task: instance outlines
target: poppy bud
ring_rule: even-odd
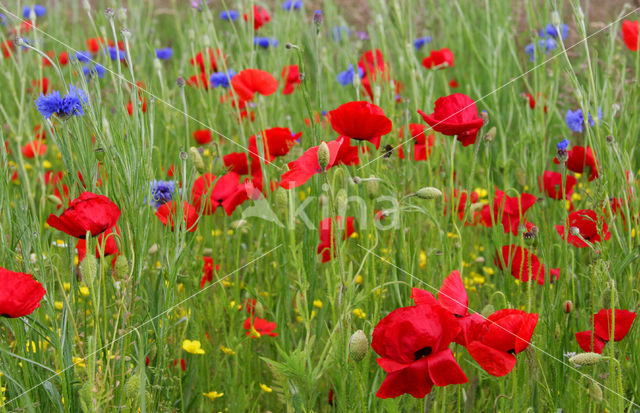
[[[486,318],[488,317],[495,312],[495,308],[490,304],[488,304],[482,309],[481,314],[482,316]]]
[[[330,153],[328,145],[323,141],[318,148],[317,157],[319,165],[322,171],[325,171],[327,166],[328,166],[330,159]]]
[[[368,350],[369,344],[368,340],[363,330],[357,330],[351,337],[349,341],[349,351],[350,357],[356,361],[361,361],[365,356]]]
[[[599,363],[602,359],[602,355],[597,353],[590,352],[583,353],[577,354],[569,358],[569,361],[574,364],[581,366],[585,366],[592,365]]]
[[[205,47],[209,47],[211,42],[209,36],[205,34],[203,37],[203,44]]]
[[[86,380],[83,384],[78,391],[80,402],[81,407],[82,407],[81,411],[92,411],[97,407],[94,403],[94,396],[92,392],[91,387],[90,381]]]
[[[207,257],[211,257],[213,253],[213,249],[211,248],[204,248],[203,251],[203,256]]]
[[[264,318],[264,307],[262,303],[261,302],[256,300],[256,302],[254,306],[254,313],[256,317],[260,318]]]
[[[423,199],[436,199],[442,197],[442,193],[439,189],[432,187],[423,187],[414,194],[417,196]]]
[[[152,255],[158,252],[159,248],[158,244],[154,244],[148,249],[147,253],[148,255]]]
[[[563,311],[568,314],[569,313],[573,310],[573,305],[572,301],[568,300],[566,300],[563,304]]]
[[[80,273],[82,277],[88,285],[92,284],[97,274],[97,266],[98,264],[95,255],[91,254],[87,254],[83,260],[80,265]]]
[[[370,179],[366,181],[366,186],[367,192],[370,198],[372,199],[376,198],[379,194],[379,183],[377,179],[376,179],[374,175],[370,175]]]
[[[191,147],[189,150],[189,155],[196,169],[200,174],[204,173],[205,168],[204,163],[204,162],[200,153],[195,147]]]
[[[122,21],[126,20],[127,14],[127,9],[125,8],[119,8],[118,11],[118,19]]]
[[[554,10],[554,11],[551,12],[551,21],[552,25],[556,28],[559,28],[562,24],[562,22],[560,16],[558,12]]]
[[[283,189],[285,188],[279,187],[278,187],[275,193],[275,203],[276,211],[278,211],[284,213],[288,210],[288,196],[287,191]]]
[[[47,200],[57,206],[61,206],[62,204],[62,203],[61,199],[54,195],[48,195],[47,198]]]
[[[598,401],[602,401],[603,399],[603,393],[601,388],[600,385],[593,380],[591,380],[589,386],[588,391],[590,396],[594,399]]]
[[[91,6],[88,0],[83,0],[82,5],[84,11],[89,12],[91,10]]]
[[[618,304],[618,294],[617,289],[613,286],[608,286],[602,293],[601,298],[602,308],[610,308],[613,302],[616,307]]]
[[[554,338],[557,340],[560,336],[561,332],[561,328],[559,324],[557,322],[556,325],[554,333]]]
[[[342,188],[337,192],[336,197],[336,205],[337,203],[338,214],[343,214],[345,210],[346,212],[347,206],[347,202],[348,196],[346,191]]]
[[[579,228],[575,227],[570,227],[569,231],[571,235],[576,236],[580,235],[580,231]]]
[[[490,128],[488,132],[484,135],[484,139],[488,142],[489,142],[493,141],[496,136],[497,132],[497,128],[495,126],[491,128]]]
[[[114,274],[116,278],[127,278],[129,274],[129,264],[127,259],[124,255],[120,254],[115,260],[114,269]]]

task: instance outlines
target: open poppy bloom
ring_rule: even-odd
[[[219,67],[219,62],[224,61],[226,57],[224,53],[217,49],[208,48],[203,51],[199,52],[196,56],[190,59],[190,64],[198,67],[200,73],[205,74],[205,78],[207,72],[217,72]],[[205,83],[205,85],[209,83],[208,78]],[[207,58],[205,61],[205,54]],[[208,62],[208,69],[206,63]]]
[[[113,234],[120,234],[117,226],[114,227],[100,234],[97,238],[95,249],[95,254],[96,258],[100,258],[102,253],[104,257],[111,255],[118,255],[119,251]],[[86,255],[86,239],[79,239],[76,246],[79,262],[83,261]]]
[[[604,347],[612,338],[616,342],[622,340],[628,333],[636,317],[636,313],[626,310],[616,309],[613,314],[611,309],[602,309],[592,316],[593,329],[576,333],[576,340],[583,351],[588,352],[593,352],[601,354]],[[615,314],[615,320],[611,317]]]
[[[592,181],[598,177],[598,163],[591,148],[587,146],[586,148],[582,146],[573,146],[571,150],[567,151],[568,158],[565,164],[566,168],[571,171],[580,174],[584,173],[585,168],[589,168],[589,181]],[[560,164],[559,160],[555,158],[553,163]]]
[[[193,136],[196,141],[201,145],[204,145],[212,141],[212,132],[208,129],[200,129],[202,130],[197,130],[193,132]]]
[[[174,222],[178,212],[178,206],[176,201],[170,201],[163,204],[156,210],[156,215],[164,226],[170,226],[172,231],[174,230]],[[182,208],[183,218],[186,224],[186,231],[190,232],[194,232],[197,228],[199,216],[196,208],[184,201]]]
[[[625,45],[632,51],[638,51],[638,46],[639,28],[640,24],[639,21],[632,21],[626,20],[622,22],[622,34]]]
[[[342,136],[358,140],[368,141],[374,144],[379,149],[381,136],[389,133],[392,128],[392,122],[384,114],[383,110],[379,107],[366,101],[355,101],[342,104],[336,109],[329,112],[329,117],[332,128]]]
[[[427,69],[454,66],[454,54],[449,48],[443,48],[439,50],[432,50],[429,56],[425,57],[422,61],[422,65]]]
[[[258,93],[265,96],[270,95],[277,91],[278,83],[274,76],[265,71],[257,69],[245,69],[234,76],[231,80],[231,86],[241,101],[248,101],[252,100],[255,93]]]
[[[194,207],[198,210],[202,210],[204,215],[212,215],[219,206],[222,206],[227,215],[231,215],[235,208],[251,197],[255,196],[255,191],[250,182],[241,183],[239,174],[235,172],[228,172],[218,178],[214,175],[210,173],[206,173],[194,182],[191,195],[193,200]],[[202,206],[203,198],[205,203]]]
[[[433,386],[467,383],[468,379],[456,361],[451,350],[448,346],[458,334],[460,329],[453,315],[437,303],[398,308],[382,319],[374,329],[371,346],[380,357],[377,362],[387,374],[376,395],[381,398],[394,398],[407,393],[419,399],[431,392]]]
[[[486,204],[480,212],[481,223],[489,227],[494,226],[497,222],[501,222],[505,233],[510,233],[517,235],[518,228],[522,219],[525,226],[533,226],[524,219],[524,215],[529,208],[534,205],[537,199],[534,195],[526,193],[520,194],[520,197],[512,197],[508,196],[502,191],[496,189],[495,195],[493,201],[493,208]]]
[[[457,93],[436,99],[434,112],[431,114],[427,114],[421,110],[417,111],[429,125],[436,131],[449,136],[456,136],[463,146],[467,146],[475,143],[478,130],[483,125],[484,121],[478,115],[476,104],[469,96],[460,93]]]
[[[93,237],[98,235],[114,226],[119,218],[121,213],[118,207],[108,197],[88,192],[83,192],[80,196],[72,201],[67,209],[59,217],[51,214],[46,221],[48,225],[77,238],[84,239],[89,231]]]
[[[284,67],[281,76],[285,82],[282,92],[285,95],[291,94],[295,90],[295,86],[300,84],[301,82],[300,74],[298,65],[290,65]]]
[[[404,128],[400,128],[399,133],[399,138],[401,144],[410,139],[410,140],[414,142],[413,151],[413,160],[418,161],[427,160],[429,155],[431,154],[431,150],[435,142],[435,135],[430,133],[428,136],[425,136],[425,131],[426,127],[422,124],[410,123],[409,126],[410,135],[409,139],[405,138],[404,133]],[[403,148],[401,145],[398,149],[398,155],[400,159],[404,159],[405,157]]]
[[[264,319],[259,318],[251,316],[245,320],[242,327],[246,330],[246,336],[250,336],[252,338],[259,338],[264,335],[275,337],[279,334],[273,331],[277,326],[275,322],[270,322]]]
[[[202,272],[203,274],[200,283],[200,287],[203,288],[207,282],[213,282],[214,266],[213,258],[204,256],[203,259],[203,267]],[[220,270],[220,265],[215,265],[215,270],[216,272]]]
[[[570,197],[573,192],[573,187],[576,185],[577,181],[575,177],[571,175],[566,175],[566,189],[562,191],[563,181],[563,177],[561,173],[550,171],[545,171],[542,177],[539,178],[539,189],[544,191],[546,195],[553,199],[559,200],[566,199],[570,199]]]
[[[362,85],[370,99],[373,100],[372,82],[375,82],[379,76],[383,79],[388,79],[387,68],[382,52],[378,49],[365,51],[358,62],[358,68],[362,70],[363,74],[361,81]]]
[[[262,138],[264,146],[264,153],[265,157],[269,162],[273,161],[276,157],[287,155],[291,149],[299,140],[303,132],[295,133],[291,132],[288,128],[276,127],[277,128],[272,128],[262,131]],[[255,140],[255,136],[251,137]],[[257,158],[257,153],[255,155]]]
[[[24,273],[11,271],[4,268],[0,267],[0,297],[0,317],[16,318],[25,316],[30,314],[38,307],[46,291],[40,283],[34,279],[32,275]]]
[[[459,334],[455,337],[454,342],[464,346],[467,344],[468,338],[474,326],[485,322],[484,317],[477,313],[469,313],[468,308],[468,296],[459,271],[454,269],[445,279],[439,291],[437,302],[454,316],[460,328]],[[428,291],[417,288],[412,288],[411,297],[414,301],[416,305],[429,305],[435,303],[436,301],[432,294]]]
[[[527,282],[531,279],[536,280],[538,284],[543,285],[547,276],[545,268],[536,255],[530,252],[529,250],[516,245],[506,245],[501,248],[501,257],[496,257],[495,262],[498,267],[502,270],[504,269],[503,264],[508,268],[513,277],[523,282]],[[549,282],[553,283],[559,279],[560,268],[549,270]]]
[[[455,212],[457,212],[459,219],[463,221],[466,206],[477,202],[479,198],[477,191],[472,191],[470,197],[466,190],[460,191],[454,188],[453,193],[453,199],[454,205],[457,200],[457,206]],[[451,206],[447,205],[448,201],[448,198],[446,194],[444,194],[445,206],[444,211],[444,215],[447,216],[451,210]]]
[[[527,313],[523,311],[514,309],[504,309],[495,312],[486,319],[485,323],[474,326],[466,346],[469,353],[476,362],[489,374],[500,377],[506,375],[516,366],[516,355],[528,347],[538,321],[539,315],[535,313]]]
[[[279,185],[286,189],[290,189],[300,186],[306,182],[314,175],[325,171],[319,166],[317,151],[318,153],[319,145],[306,150],[301,157],[294,161],[288,163],[289,170],[282,175]],[[329,161],[326,170],[337,163],[339,149],[344,141],[344,137],[337,140],[326,142],[330,155]]]
[[[331,252],[336,243],[334,236],[332,243],[332,235],[331,237],[333,222],[336,222],[338,227],[334,232],[337,234],[342,231],[342,240],[345,240],[355,232],[354,225],[355,217],[346,217],[346,227],[343,223],[343,219],[341,216],[337,216],[333,220],[329,217],[322,220],[319,227],[320,235],[320,243],[317,249],[317,253],[322,255],[322,263],[332,260],[332,256]],[[336,254],[335,249],[333,255],[334,257]]]
[[[251,17],[253,17],[254,30],[258,30],[261,27],[266,23],[270,21],[270,16],[265,8],[254,5],[253,8],[253,13],[246,14],[246,12],[243,16],[244,20],[248,22]]]
[[[45,154],[47,149],[47,144],[46,146],[41,140],[37,139],[24,145],[21,149],[22,154],[27,158],[33,158],[37,156],[41,156]]]
[[[567,238],[565,239],[565,225],[556,225],[556,230],[561,237],[571,244],[580,248],[589,246],[583,239],[591,243],[599,242],[603,240],[609,240],[611,235],[604,217],[598,218],[596,213],[592,210],[583,209],[571,212],[567,219],[568,230],[567,231]],[[571,233],[571,228],[576,228],[579,234],[575,235]],[[600,226],[602,227],[601,232],[597,231]]]

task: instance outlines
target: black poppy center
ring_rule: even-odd
[[[418,350],[414,353],[415,359],[416,361],[423,357],[425,357],[431,354],[432,350],[432,348],[430,347],[425,347]]]
[[[515,354],[515,349],[511,349],[506,351],[508,352],[506,353],[513,354],[511,355]]]

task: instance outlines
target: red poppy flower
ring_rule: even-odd
[[[591,148],[587,146],[586,148],[582,146],[573,146],[571,150],[567,151],[568,157],[565,165],[570,171],[582,174],[587,166],[589,169],[589,181],[591,181],[598,177],[598,163]],[[560,164],[559,160],[555,158],[553,163]]]
[[[345,240],[355,232],[354,223],[355,217],[346,217],[346,226],[344,225],[342,216],[337,216],[333,221],[330,217],[323,219],[320,223],[319,229],[320,233],[320,243],[317,248],[317,253],[321,254],[323,263],[331,260],[332,256],[331,252],[336,243],[335,238],[331,242],[332,224],[335,221],[338,227],[335,231],[336,233],[343,232],[342,240]],[[336,256],[335,250],[333,256]]]
[[[40,302],[46,292],[42,285],[29,274],[11,271],[4,268],[0,267],[0,297],[0,317],[16,318],[25,316],[31,314],[34,310],[40,306]]]
[[[207,282],[213,282],[214,267],[214,263],[212,257],[203,257],[203,270],[202,268],[203,275],[200,282],[200,287],[203,288]],[[216,272],[220,270],[220,265],[215,265],[215,270]]]
[[[503,261],[513,277],[523,282],[527,282],[531,279],[537,281],[540,285],[544,285],[545,279],[547,275],[544,265],[539,260],[537,256],[526,249],[516,245],[506,245],[501,248],[501,258],[496,256],[495,263],[502,271],[503,267]],[[560,268],[549,270],[549,282],[553,283],[559,279]]]
[[[387,374],[376,395],[381,398],[394,398],[406,393],[420,399],[431,392],[433,385],[440,386],[465,383],[468,379],[453,356],[453,352],[448,347],[460,330],[455,317],[448,311],[436,303],[398,308],[382,319],[374,329],[371,346],[381,357],[376,360]]]
[[[466,347],[469,353],[478,364],[489,374],[500,377],[506,375],[516,366],[516,355],[528,347],[539,318],[538,314],[512,309],[504,309],[496,312],[489,316],[483,324],[475,326],[471,335],[469,342]]]
[[[563,199],[563,191],[564,193],[564,198],[569,199],[573,192],[573,188],[577,182],[576,177],[567,174],[566,181],[566,189],[562,191],[563,177],[561,173],[550,171],[545,171],[542,177],[539,178],[539,184],[540,190],[543,190],[548,197],[558,200]]]
[[[457,93],[436,99],[434,112],[428,115],[420,109],[418,112],[423,118],[434,130],[446,135],[452,136],[457,135],[457,139],[465,146],[475,143],[478,130],[483,124],[483,120],[479,118],[477,108],[475,102],[468,96],[460,93]]]
[[[144,98],[141,97],[139,100],[139,106],[141,109],[142,113],[146,113],[147,107],[147,102],[146,97]],[[129,101],[127,105],[127,111],[130,117],[133,115],[133,106],[132,101]]]
[[[385,74],[387,67],[382,52],[378,49],[365,51],[358,62],[358,67],[362,69],[367,77],[371,76],[371,78],[375,80],[378,74]]]
[[[565,225],[556,225],[556,230],[562,238],[572,245],[581,248],[589,246],[580,237],[591,243],[599,242],[603,240],[609,240],[611,235],[604,217],[597,217],[597,214],[592,210],[583,209],[571,212],[567,219],[568,230],[567,231],[567,238],[565,239]],[[571,227],[577,228],[580,236],[571,234]],[[601,232],[597,232],[600,225],[602,228]]]
[[[351,139],[347,137],[340,137],[343,141],[338,151],[334,164],[335,165],[341,164],[346,165],[355,165],[359,164],[359,146],[351,146]],[[365,152],[369,149],[364,147],[360,149]]]
[[[201,145],[204,145],[212,141],[212,132],[208,129],[200,129],[202,130],[197,130],[193,132],[193,136],[196,141]]]
[[[174,229],[174,220],[178,212],[178,207],[175,201],[170,201],[163,204],[156,210],[156,215],[164,226],[170,225],[172,232]],[[197,209],[185,201],[182,207],[183,219],[186,224],[186,230],[189,232],[194,232],[197,228],[199,217]]]
[[[206,173],[194,182],[191,195],[193,200],[193,204],[198,210],[202,210],[204,215],[210,215],[214,213],[218,206],[223,206],[225,202],[229,202],[238,191],[240,184],[240,176],[235,172],[229,172],[219,177],[216,181],[216,176],[210,173]],[[203,197],[208,197],[203,207],[202,203]]]
[[[198,67],[200,73],[205,75],[206,79],[206,73],[217,72],[219,68],[219,62],[225,61],[226,57],[225,55],[220,49],[213,49],[209,47],[203,51],[199,52],[196,56],[190,59],[190,64]],[[208,69],[206,65],[207,60],[209,64]],[[205,60],[206,56],[209,59]]]
[[[180,366],[182,371],[184,372],[186,369],[186,363],[184,359],[182,357],[180,360]],[[176,367],[178,364],[178,359],[174,359],[173,366],[174,367]],[[170,365],[171,367],[171,364]]]
[[[111,255],[118,255],[119,251],[113,234],[120,234],[117,226],[112,227],[98,236],[95,248],[95,254],[96,258],[100,258],[102,253],[104,257]],[[79,239],[76,246],[79,262],[83,261],[86,255],[86,239]]]
[[[428,69],[434,68],[438,69],[444,67],[454,66],[454,54],[449,48],[443,48],[439,50],[432,50],[429,56],[425,57],[422,62],[423,66]]]
[[[270,95],[277,91],[278,85],[277,81],[273,75],[265,71],[257,69],[245,69],[234,76],[231,80],[231,85],[240,100],[247,101],[251,101],[255,93],[258,93],[265,96]]]
[[[265,8],[254,5],[253,8],[253,13],[248,13],[243,14],[244,20],[248,22],[251,17],[253,18],[254,30],[258,30],[261,27],[266,23],[270,21],[270,16]]]
[[[636,313],[625,310],[615,309],[615,319],[612,319],[612,309],[603,309],[592,316],[593,329],[576,333],[576,340],[583,351],[588,352],[592,351],[601,354],[604,347],[611,339],[611,333],[613,333],[613,341],[621,341],[628,333],[636,317]]]
[[[95,54],[96,53],[100,50],[101,44],[105,44],[102,38],[91,38],[86,40],[86,45],[90,52]]]
[[[7,40],[7,41],[0,43],[0,48],[2,52],[4,58],[9,58],[14,47],[13,43],[11,40]]]
[[[229,171],[233,171],[239,175],[244,175],[249,174],[249,167],[248,163],[247,154],[243,152],[234,152],[223,156],[223,164],[227,167]]]
[[[454,89],[457,88],[458,88],[459,85],[456,79],[452,79],[449,83],[449,86]]]
[[[472,190],[471,195],[469,198],[467,191],[459,191],[454,188],[453,193],[453,201],[455,205],[457,199],[457,204],[456,211],[460,220],[463,220],[464,216],[465,209],[468,204],[472,204],[477,202],[479,198],[478,193]],[[444,194],[445,205],[444,212],[445,217],[451,211],[451,207],[447,205],[448,199],[447,194]]]
[[[207,73],[202,72],[196,75],[193,75],[186,80],[187,85],[197,88],[202,88],[206,90],[210,89],[209,88],[209,79],[206,74]]]
[[[40,156],[44,155],[47,149],[47,145],[46,145],[40,140],[37,139],[24,145],[21,149],[22,154],[27,158],[33,158],[36,156]]]
[[[284,68],[281,75],[282,78],[285,82],[282,92],[285,95],[291,94],[295,90],[295,86],[300,84],[301,82],[300,74],[298,65],[289,65]]]
[[[512,197],[508,196],[502,191],[496,189],[492,208],[488,205],[484,206],[480,213],[481,222],[486,226],[491,227],[496,224],[499,219],[502,224],[505,233],[511,232],[512,234],[517,235],[518,228],[527,210],[534,205],[537,199],[533,194],[523,193],[518,197]],[[526,219],[523,224],[527,224]]]
[[[392,122],[384,114],[383,110],[378,106],[365,101],[355,101],[341,105],[336,109],[329,112],[329,118],[333,129],[341,135],[358,140],[370,141],[379,149],[381,136],[389,133],[392,128]]]
[[[245,301],[244,306],[246,310],[250,316],[253,316],[255,312],[256,300],[256,299],[251,298],[253,299],[248,299]]]
[[[632,51],[638,51],[638,38],[640,22],[636,21],[632,21],[626,20],[622,24],[622,34],[625,45]]]
[[[324,172],[319,164],[317,153],[320,146],[315,146],[305,151],[301,157],[294,161],[288,164],[289,170],[282,175],[279,185],[286,189],[290,189],[300,186],[306,182],[314,175],[318,173]],[[339,150],[344,141],[344,137],[338,140],[326,142],[329,149],[330,157],[326,170],[335,164]]]
[[[410,139],[410,140],[414,141],[413,156],[413,160],[417,161],[426,160],[431,153],[431,150],[435,142],[435,135],[429,134],[427,138],[425,135],[425,125],[422,124],[410,123],[409,126],[410,135],[407,139],[404,135],[404,127],[400,128],[399,135],[400,142],[401,144]],[[402,145],[398,149],[398,155],[400,159],[405,159],[404,152]]]
[[[47,93],[49,89],[50,82],[48,78],[44,77],[38,80],[33,80],[31,81],[31,85],[38,90],[38,94],[40,92],[43,94],[47,94]],[[33,92],[33,89],[29,88],[26,90],[29,92]]]
[[[298,142],[303,132],[301,132],[294,134],[287,128],[276,127],[262,131],[262,136],[264,147],[264,153],[266,158],[269,162],[273,161],[276,157],[283,156],[289,153],[290,149]],[[251,137],[255,140],[255,136]]]
[[[58,61],[60,65],[64,66],[67,65],[69,60],[67,52],[61,52],[59,55]]]
[[[48,217],[46,223],[50,226],[77,238],[84,239],[88,231],[92,236],[96,236],[113,227],[119,218],[121,213],[118,207],[108,197],[88,192],[83,192],[79,197],[71,201],[70,205],[59,217],[52,214]]]
[[[276,322],[270,322],[264,319],[256,317],[249,317],[244,321],[243,326],[246,331],[246,336],[250,336],[252,338],[258,338],[263,335],[266,335],[274,337],[279,334],[272,331],[277,327]]]

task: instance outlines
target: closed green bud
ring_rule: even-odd
[[[129,263],[126,257],[121,253],[116,259],[114,266],[114,274],[117,279],[127,278],[129,274]]]
[[[62,200],[58,197],[54,195],[51,194],[47,196],[47,200],[53,204],[58,207],[62,205]]]
[[[425,187],[418,190],[415,194],[417,197],[424,199],[437,199],[441,197],[442,197],[442,193],[439,189],[432,187]]]
[[[602,401],[603,399],[603,393],[601,388],[599,384],[592,380],[591,380],[589,384],[588,390],[589,394],[594,400],[598,401]]]
[[[484,139],[489,142],[494,140],[495,136],[496,138],[497,130],[495,126],[491,128],[490,128],[488,132],[484,135]]]
[[[189,156],[193,163],[197,171],[202,174],[202,172],[203,174],[205,169],[204,162],[200,153],[197,148],[194,147],[190,147],[189,152]]]
[[[481,314],[483,317],[487,318],[496,311],[492,304],[488,304],[482,309]]]
[[[345,190],[341,188],[336,194],[336,203],[338,211],[339,214],[343,214],[345,210],[346,212],[347,206],[347,202],[348,196],[346,190]]]
[[[275,208],[278,213],[285,213],[288,209],[288,194],[286,190],[279,186],[275,192]]]
[[[369,344],[368,340],[363,330],[357,330],[351,337],[349,341],[349,351],[350,357],[356,361],[361,361],[365,357],[368,350]]]
[[[130,376],[127,380],[125,386],[125,394],[128,400],[137,399],[138,392],[140,387],[140,373]]]
[[[152,244],[150,248],[148,249],[147,253],[148,255],[152,255],[158,252],[159,248],[159,245],[157,244]]]
[[[262,318],[264,318],[265,314],[264,313],[264,306],[261,302],[256,300],[256,303],[254,307],[254,313],[257,317]]]
[[[375,176],[371,174],[370,179],[366,181],[366,186],[367,192],[369,196],[371,199],[376,198],[379,194],[379,182]]]
[[[98,263],[96,258],[94,254],[88,253],[80,264],[80,273],[82,277],[88,285],[91,285],[95,279],[97,274],[97,269]]]
[[[330,161],[330,153],[329,148],[326,142],[322,142],[318,148],[317,157],[319,165],[322,171],[326,170],[327,167]]]
[[[577,354],[569,358],[569,361],[574,364],[581,366],[585,366],[592,365],[599,363],[602,359],[602,355],[597,353],[590,352],[583,353]]]

